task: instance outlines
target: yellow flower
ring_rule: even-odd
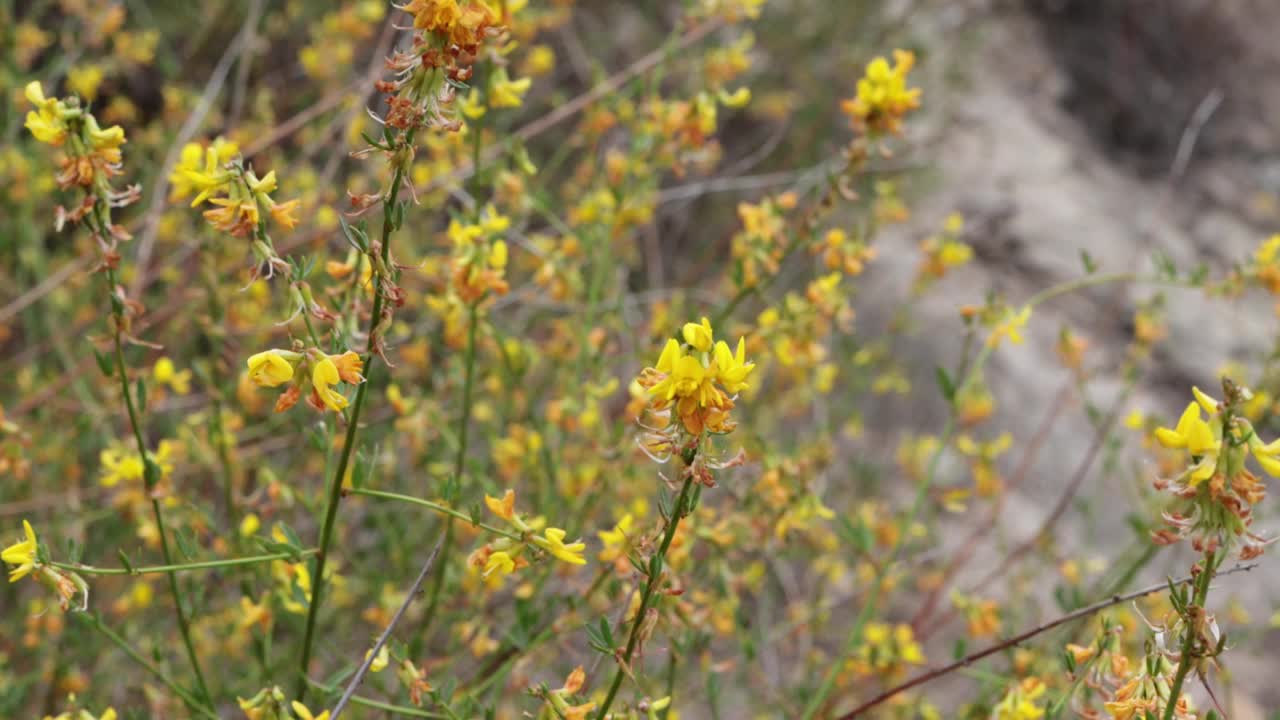
[[[312,377],[313,392],[325,407],[336,412],[342,411],[348,404],[346,397],[338,391],[333,390],[331,386],[338,383],[341,379],[338,368],[332,359],[324,357],[313,366]]]
[[[1189,483],[1192,487],[1212,476],[1216,467],[1221,444],[1220,427],[1212,427],[1201,418],[1200,413],[1201,405],[1194,401],[1187,406],[1174,429],[1160,427],[1156,429],[1155,436],[1158,442],[1166,448],[1175,449],[1186,449],[1194,458],[1200,458],[1190,470]]]
[[[510,80],[505,69],[499,69],[494,75],[493,81],[489,87],[489,106],[495,108],[520,107],[523,103],[523,97],[531,85],[531,78],[523,78],[516,80]]]
[[[327,720],[330,716],[330,710],[325,710],[318,715],[314,715],[307,707],[300,702],[295,700],[291,704],[292,709],[298,716],[300,720]],[[385,653],[385,645],[383,650]]]
[[[501,500],[485,494],[485,502],[488,508],[497,516],[509,522],[513,521],[514,515],[514,509],[515,495],[513,490],[507,489]]]
[[[117,124],[104,129],[99,126],[96,119],[93,115],[86,115],[85,120],[86,133],[91,147],[95,150],[116,150],[126,142],[124,130]]]
[[[1021,344],[1023,340],[1021,332],[1028,322],[1031,312],[1031,306],[1028,305],[1016,312],[1008,311],[1005,319],[994,328],[987,342],[992,347],[998,346],[1002,339],[1006,337],[1014,344]]]
[[[359,354],[352,351],[348,351],[340,355],[329,355],[329,359],[333,361],[341,381],[353,385],[362,383],[366,379],[362,376],[363,362]]]
[[[92,65],[72,67],[68,72],[66,82],[68,88],[88,101],[92,101],[96,98],[98,90],[104,77],[104,73],[101,67]]]
[[[496,570],[500,576],[504,576],[513,572],[516,563],[507,551],[495,551],[490,554],[484,566],[483,575],[487,577]]]
[[[727,107],[735,109],[744,107],[750,102],[752,95],[749,87],[744,86],[731,93],[729,93],[722,89],[717,94],[717,98],[721,103]]]
[[[627,512],[617,523],[613,530],[605,531],[599,531],[598,535],[604,546],[599,556],[600,561],[611,562],[620,557],[624,549],[628,544],[634,521],[633,515]]]
[[[199,176],[202,162],[206,160],[206,149],[198,143],[193,142],[185,145],[182,150],[179,161],[169,177],[169,182],[171,187],[170,200],[183,199],[200,190],[189,173]],[[208,147],[214,152],[214,161],[211,167],[215,169],[231,161],[239,152],[238,144],[217,136]]]
[[[380,672],[386,668],[389,662],[388,649],[385,642],[377,654],[373,659],[368,669],[374,673]],[[368,659],[372,651],[366,651],[365,659]]]
[[[906,87],[907,76],[914,66],[915,56],[910,52],[895,49],[893,66],[883,57],[874,58],[868,65],[864,76],[858,81],[856,97],[841,104],[842,109],[851,119],[855,127],[876,132],[900,133],[902,118],[909,112],[919,107],[920,89]]]
[[[38,541],[33,529],[28,521],[23,520],[25,539],[6,548],[0,554],[1,561],[18,567],[10,569],[9,582],[15,582],[29,574],[35,569],[38,563]]]
[[[25,97],[36,109],[28,112],[24,125],[38,141],[55,146],[62,144],[66,137],[68,128],[60,113],[60,102],[55,98],[48,98],[44,95],[41,84],[37,81],[32,81],[25,86]]]
[[[703,316],[700,324],[690,323],[685,323],[682,329],[682,334],[686,343],[693,347],[700,352],[710,352],[713,344],[713,332],[709,320]]]
[[[190,392],[191,371],[187,369],[177,371],[172,360],[166,356],[158,359],[153,368],[153,378],[159,384],[169,386],[176,394],[185,395]]]
[[[292,380],[294,373],[293,361],[300,359],[300,354],[274,349],[255,354],[248,358],[247,363],[250,380],[255,384],[262,387],[276,387]]]
[[[993,716],[994,720],[1038,720],[1045,715],[1045,710],[1037,705],[1036,701],[1044,695],[1046,690],[1045,684],[1036,677],[1028,677],[1010,689],[1006,695],[996,707]]]
[[[745,338],[740,338],[737,346],[736,353],[731,353],[727,344],[723,341],[717,342],[714,349],[715,360],[718,373],[717,377],[726,392],[733,394],[749,387],[745,380],[754,368],[754,364],[745,361]]]
[[[205,162],[203,170],[198,170],[196,166],[178,168],[188,188],[199,191],[190,206],[195,207],[207,200],[216,192],[233,181],[234,176],[222,167],[223,163],[220,157],[218,148],[211,146],[205,149]]]
[[[566,533],[562,528],[547,528],[543,536],[533,536],[532,541],[538,546],[562,561],[577,565],[585,565],[586,561],[583,555],[585,548],[585,543],[579,542],[568,544],[563,542]]]
[[[489,265],[496,269],[500,269],[505,268],[508,260],[508,249],[504,240],[497,240],[491,246],[488,258]]]
[[[251,537],[257,533],[261,526],[260,518],[255,513],[248,513],[242,520],[239,527],[239,535],[246,538]]]

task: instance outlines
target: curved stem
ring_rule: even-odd
[[[354,488],[346,491],[348,495],[354,495],[401,501],[415,504],[426,507],[440,513],[460,520],[491,533],[517,541],[524,539],[517,533],[484,523],[474,522],[471,516],[448,506],[408,495],[390,492],[372,490],[361,488]]]
[[[122,338],[124,319],[123,301],[115,295],[116,279],[114,269],[107,271],[108,289],[114,320],[113,334],[116,368],[131,428],[139,455],[144,464],[144,480],[148,493],[152,495],[151,504],[162,556],[166,565],[173,565],[173,560],[169,548],[163,514],[159,500],[151,492],[160,479],[155,464],[150,459],[142,433],[139,414],[136,410],[129,382],[123,350]],[[212,701],[191,637],[189,623],[175,574],[169,573],[168,584],[174,604],[176,617],[183,643],[195,676],[201,698],[207,703]],[[100,227],[100,232],[106,228]]]
[[[619,664],[607,695],[596,716],[600,720],[604,719],[618,692],[624,676],[629,672],[631,660],[639,641],[640,630],[662,573],[662,567],[680,521],[684,514],[688,498],[693,481],[692,477],[685,479],[672,511],[661,545],[650,565],[648,578],[641,596],[641,601],[633,620],[627,644],[622,657],[618,659]]]
[[[264,555],[189,563],[131,568],[102,568],[72,563],[51,562],[50,565],[83,574],[94,575],[136,575],[173,573],[196,570],[249,565],[265,562],[310,556],[317,553],[317,549],[308,549],[296,554],[286,553],[277,553]]]

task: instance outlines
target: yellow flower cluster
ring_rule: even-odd
[[[843,102],[841,107],[858,130],[879,134],[887,133],[900,134],[902,119],[911,111],[919,107],[921,90],[907,87],[907,77],[915,62],[915,55],[909,51],[895,50],[893,66],[884,57],[877,57],[868,64],[865,74],[858,82],[856,96]]]
[[[483,209],[476,223],[464,223],[454,219],[448,227],[447,234],[453,245],[452,268],[451,273],[452,287],[464,303],[470,304],[480,300],[490,293],[502,295],[509,289],[504,275],[508,260],[508,247],[502,236],[510,227],[510,220],[490,205]]]
[[[275,406],[275,412],[282,412],[291,408],[307,389],[311,390],[306,400],[315,410],[341,412],[349,405],[346,396],[334,388],[340,383],[357,385],[363,382],[363,358],[351,350],[338,355],[332,355],[313,349],[301,352],[273,349],[251,355],[246,362],[249,381],[260,387],[273,388],[289,383],[289,387],[280,395]]]
[[[126,240],[130,237],[123,227],[110,224],[108,208],[125,206],[135,201],[140,194],[137,186],[116,193],[110,185],[111,178],[121,174],[122,153],[120,148],[126,141],[124,130],[118,125],[102,128],[93,114],[86,112],[75,97],[61,99],[46,96],[40,83],[33,80],[24,87],[25,97],[34,108],[26,114],[25,126],[38,141],[64,150],[55,179],[61,189],[81,188],[86,194],[83,203],[69,212],[59,208],[57,222],[59,229],[65,221],[78,222],[91,212],[104,211],[95,230],[107,235],[109,264],[115,264],[110,248],[114,239]]]
[[[526,567],[529,563],[523,552],[531,545],[570,565],[584,565],[588,561],[584,558],[585,542],[565,543],[566,531],[555,526],[541,530],[545,522],[542,518],[527,521],[515,512],[515,492],[508,489],[500,499],[485,494],[485,503],[489,510],[508,524],[520,538],[503,537],[485,545],[473,552],[468,562],[471,567],[480,569],[484,577],[498,580],[520,568]]]
[[[729,414],[734,405],[733,395],[748,387],[747,380],[755,365],[745,360],[745,339],[740,338],[736,350],[732,351],[724,341],[715,341],[710,321],[704,317],[700,323],[686,323],[682,329],[683,343],[669,339],[655,366],[644,369],[639,378],[641,386],[648,389],[651,409],[659,412],[674,411],[685,431],[693,436],[700,436],[705,432],[720,434],[731,432],[736,427]]]
[[[481,43],[486,31],[498,21],[498,14],[484,0],[464,0],[460,5],[459,0],[412,0],[401,9],[414,16],[414,27],[448,40],[461,48],[473,50]]]
[[[1046,684],[1037,677],[1027,677],[1012,686],[1001,700],[995,707],[992,716],[993,720],[1038,720],[1045,716],[1045,709],[1038,704],[1046,692]]]
[[[1245,465],[1250,455],[1269,476],[1280,477],[1280,439],[1264,444],[1250,422],[1239,410],[1252,396],[1248,390],[1227,381],[1228,401],[1222,403],[1193,387],[1194,400],[1188,404],[1174,428],[1160,427],[1155,430],[1155,440],[1166,449],[1186,451],[1190,461],[1173,481],[1159,480],[1156,487],[1170,490],[1179,502],[1162,516],[1168,526],[1153,535],[1157,543],[1168,544],[1187,537],[1217,541],[1241,539],[1240,557],[1247,560],[1258,556],[1275,538],[1267,539],[1248,530],[1253,520],[1252,507],[1265,497],[1266,487]],[[1201,415],[1202,410],[1209,416],[1207,422]]]
[[[901,624],[892,627],[883,623],[873,622],[866,625],[863,634],[863,641],[857,652],[849,661],[854,672],[862,676],[876,674],[886,677],[894,676],[900,673],[909,665],[922,665],[925,661],[925,656],[909,625]]]
[[[965,265],[972,259],[973,249],[961,239],[964,225],[963,217],[956,212],[946,218],[942,234],[924,239],[920,246],[922,257],[920,266],[917,273],[916,288],[922,289],[932,282],[942,278],[952,269]]]
[[[203,166],[181,165],[176,171],[182,179],[182,191],[175,188],[175,192],[197,191],[190,207],[196,207],[207,201],[217,207],[204,211],[204,216],[215,229],[239,237],[252,237],[259,231],[262,212],[267,211],[275,222],[287,230],[296,226],[298,222],[293,214],[299,205],[298,199],[278,204],[269,194],[277,190],[277,180],[274,170],[259,178],[251,168],[245,168],[236,162],[225,163],[221,158],[226,148],[212,145],[205,149]],[[184,161],[190,160],[190,155],[184,150]]]

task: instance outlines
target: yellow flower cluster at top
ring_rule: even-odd
[[[1242,542],[1240,557],[1247,560],[1257,556],[1275,539],[1266,539],[1248,530],[1253,520],[1252,507],[1265,497],[1266,487],[1245,465],[1250,454],[1268,475],[1280,478],[1280,440],[1264,443],[1250,422],[1238,409],[1253,396],[1248,390],[1224,380],[1228,400],[1222,403],[1193,386],[1194,400],[1188,404],[1174,428],[1160,427],[1155,430],[1155,440],[1166,449],[1186,451],[1190,460],[1178,476],[1170,480],[1157,480],[1157,488],[1168,490],[1182,503],[1162,515],[1169,527],[1155,533],[1156,542],[1167,544],[1189,536],[1198,544],[1230,543],[1238,539]],[[1208,416],[1208,422],[1201,417],[1202,409]]]
[[[734,406],[733,396],[748,387],[747,380],[755,365],[745,360],[745,339],[740,338],[736,350],[732,352],[725,341],[715,341],[710,321],[704,317],[700,323],[685,323],[681,332],[684,342],[669,339],[655,366],[644,369],[639,378],[640,385],[648,390],[651,408],[661,413],[674,409],[680,424],[689,435],[697,437],[706,432],[720,434],[731,432],[736,427],[729,414]]]
[[[332,355],[313,349],[298,351],[271,349],[253,355],[247,359],[248,380],[259,387],[274,388],[288,383],[289,387],[277,399],[274,412],[282,412],[292,408],[308,389],[307,403],[318,411],[342,412],[348,405],[348,398],[334,387],[341,382],[354,386],[363,382],[363,361],[360,355],[350,350],[338,355]]]
[[[858,82],[856,96],[842,103],[841,109],[850,119],[856,129],[874,134],[900,134],[902,121],[909,112],[919,108],[921,89],[907,87],[907,77],[915,63],[915,55],[908,51],[894,50],[894,64],[882,57],[874,58],[867,66],[865,74]]]
[[[118,259],[114,254],[114,240],[129,240],[130,235],[122,226],[111,224],[109,208],[125,206],[137,200],[141,192],[136,185],[117,192],[111,186],[111,179],[122,173],[122,146],[126,141],[124,130],[118,125],[102,128],[93,114],[84,110],[76,97],[65,98],[47,97],[39,81],[32,81],[25,86],[23,95],[34,108],[27,113],[24,125],[38,141],[64,150],[55,179],[61,189],[81,188],[85,194],[82,202],[70,211],[58,207],[55,225],[60,229],[66,222],[78,222],[91,213],[97,213],[95,230],[106,247],[106,264],[113,267]]]

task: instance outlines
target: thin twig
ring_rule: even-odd
[[[1182,134],[1180,140],[1170,172],[1170,182],[1175,183],[1183,176],[1189,163],[1198,138],[1206,124],[1221,104],[1225,97],[1223,91],[1219,88],[1213,88],[1201,101],[1196,108]]]
[[[974,653],[945,666],[927,671],[880,694],[846,714],[839,716],[839,720],[852,720],[901,693],[939,678],[991,655],[1020,644],[1031,638],[1074,620],[1085,618],[1109,607],[1195,581],[1195,576],[1187,576],[1178,580],[1159,583],[1124,595],[1118,595],[1071,612]],[[1246,572],[1258,567],[1259,563],[1251,563],[1246,565],[1240,565],[1219,573],[1216,577],[1221,577],[1239,572]]]
[[[330,716],[331,720],[337,720],[351,699],[367,672],[373,660],[382,649],[414,598],[419,592],[424,581],[429,574],[442,547],[445,537],[443,532],[437,541],[402,603],[393,615],[390,621],[378,638],[371,650],[367,652],[361,664],[347,686],[338,702],[334,707]]]

